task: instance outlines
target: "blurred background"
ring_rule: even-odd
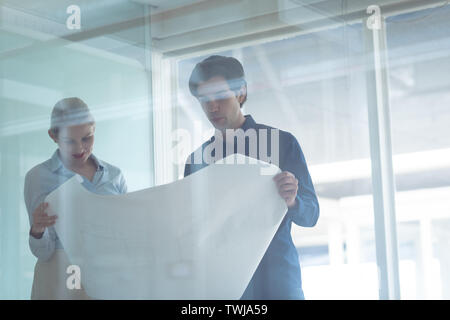
[[[130,192],[182,179],[186,156],[212,135],[213,130],[195,98],[189,94],[188,80],[194,65],[211,54],[234,56],[243,63],[248,83],[248,97],[243,113],[252,115],[257,122],[277,127],[295,135],[304,152],[321,207],[321,216],[315,228],[293,227],[292,236],[299,252],[305,299],[450,299],[450,1],[352,0],[107,0],[96,1],[82,0],[0,0],[0,299],[29,299],[36,259],[28,247],[29,222],[23,198],[24,177],[28,170],[51,157],[56,146],[47,135],[52,107],[60,98],[78,96],[89,105],[97,122],[95,152],[97,156],[121,168]],[[366,10],[373,4],[379,8],[380,29],[371,28],[367,20],[376,13]],[[67,8],[72,5],[79,7],[79,29],[74,28]]]

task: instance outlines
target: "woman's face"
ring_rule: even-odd
[[[56,137],[51,133],[49,132],[53,140],[58,144],[61,157],[64,163],[69,166],[78,167],[83,166],[91,155],[93,150],[94,140],[95,124],[87,123],[87,124],[65,127],[60,129]]]

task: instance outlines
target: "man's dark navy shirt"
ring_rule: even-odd
[[[244,132],[249,129],[254,129],[259,133],[260,128],[268,131],[267,150],[271,151],[271,137],[270,133],[272,129],[279,130],[279,166],[282,171],[289,171],[299,180],[296,205],[288,210],[246,289],[240,299],[304,299],[302,287],[299,258],[291,236],[291,223],[306,227],[313,227],[317,222],[319,215],[319,205],[302,150],[297,140],[291,133],[268,126],[256,123],[250,115],[246,115],[244,123],[241,128]],[[208,163],[195,164],[192,160],[195,153],[203,150],[214,141],[214,136],[191,154],[185,167],[185,177],[207,166]],[[245,155],[250,157],[247,143],[245,149]],[[223,157],[227,156],[224,143]],[[259,151],[256,157],[260,158]],[[257,135],[259,147],[259,134]]]

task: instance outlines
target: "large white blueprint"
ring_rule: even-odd
[[[267,168],[268,164],[259,161],[255,164],[226,164],[228,158],[220,164],[213,164],[179,181],[122,195],[100,195],[89,192],[81,185],[77,176],[70,179],[47,197],[51,214],[59,214],[55,228],[71,263],[80,267],[82,284],[89,297],[100,299],[239,299],[244,291],[282,220],[287,208],[277,191],[273,178],[278,168],[272,171],[272,175],[262,174],[261,167]],[[242,160],[249,160],[243,155],[234,155]]]

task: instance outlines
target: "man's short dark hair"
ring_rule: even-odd
[[[216,55],[213,55],[196,64],[191,74],[189,81],[189,88],[192,95],[196,97],[198,96],[197,90],[200,83],[208,80],[216,76],[221,76],[226,80],[231,90],[236,92],[243,87],[247,88],[247,84],[245,80],[245,73],[242,65],[236,58]],[[245,90],[245,96],[244,100],[241,104],[241,107],[247,99],[247,90]]]

